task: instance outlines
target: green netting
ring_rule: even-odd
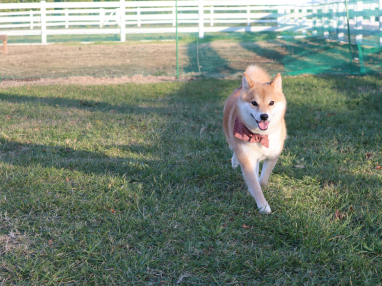
[[[381,40],[382,36],[380,20],[381,12],[378,1],[349,1],[347,12],[344,1],[322,4],[317,4],[284,10],[276,22],[250,23],[248,28],[264,26],[281,29],[277,31],[247,32],[205,32],[202,40],[197,33],[178,33],[178,53],[176,47],[176,33],[148,34],[126,34],[126,43],[120,43],[120,35],[48,35],[47,39],[50,45],[11,45],[15,44],[41,43],[41,36],[17,36],[9,37],[9,53],[6,57],[0,54],[0,77],[4,79],[85,76],[102,77],[114,77],[140,75],[169,76],[177,76],[177,56],[180,76],[229,77],[240,75],[249,64],[257,64],[265,68],[272,74],[279,72],[290,75],[334,73],[351,74],[369,74],[382,72]],[[274,9],[252,11],[252,13],[273,13],[273,16],[263,16],[261,21],[271,21],[281,11],[275,5]],[[146,25],[145,28],[173,27],[172,23],[158,25]],[[178,28],[197,27],[197,23],[180,23]],[[241,23],[230,23],[229,27],[247,28],[245,21]],[[305,18],[295,19],[293,15],[304,10],[307,14]],[[364,21],[362,28],[357,24],[361,16]],[[71,28],[92,28],[86,25],[78,25]],[[221,9],[213,13],[229,13]],[[245,13],[244,9],[230,13]],[[117,29],[119,25],[115,24],[109,29]],[[179,16],[189,12],[179,11]],[[350,26],[346,25],[349,14]],[[215,23],[215,27],[225,23]],[[360,7],[363,11],[354,11]],[[206,9],[205,14],[211,13]],[[209,23],[204,24],[209,28]]]
[[[313,27],[306,38],[300,39],[289,38],[285,40],[288,52],[284,59],[285,69],[289,75],[308,74],[335,73],[358,74],[373,74],[382,72],[381,40],[382,34],[380,30],[382,26],[379,22],[379,17],[381,14],[378,1],[362,1],[352,2],[341,1],[324,5],[315,6],[316,12],[312,16],[312,20],[316,23],[322,23],[316,27]],[[349,15],[349,23],[347,16]]]

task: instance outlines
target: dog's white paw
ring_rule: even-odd
[[[234,153],[231,160],[232,166],[234,168],[238,167],[239,163],[239,162],[235,154],[236,153]]]
[[[259,207],[257,208],[259,208],[259,212],[262,214],[269,214],[271,213],[271,209],[269,205],[267,203],[266,205]]]

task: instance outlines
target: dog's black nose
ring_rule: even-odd
[[[268,119],[268,114],[261,114],[260,117],[260,119],[264,121]]]

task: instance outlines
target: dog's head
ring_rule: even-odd
[[[273,81],[266,83],[259,83],[251,80],[245,72],[242,78],[242,90],[239,99],[238,104],[240,111],[241,120],[252,132],[265,134],[267,130],[278,125],[279,120],[284,116],[286,108],[286,101],[282,91],[282,82],[281,75],[277,74]]]

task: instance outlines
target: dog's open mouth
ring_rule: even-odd
[[[269,125],[269,122],[267,121],[257,121],[256,119],[256,121],[258,125],[261,130],[265,130],[268,129]]]
[[[269,121],[257,121],[251,112],[250,114],[257,123],[259,127],[261,130],[265,130],[268,129],[269,125]]]

